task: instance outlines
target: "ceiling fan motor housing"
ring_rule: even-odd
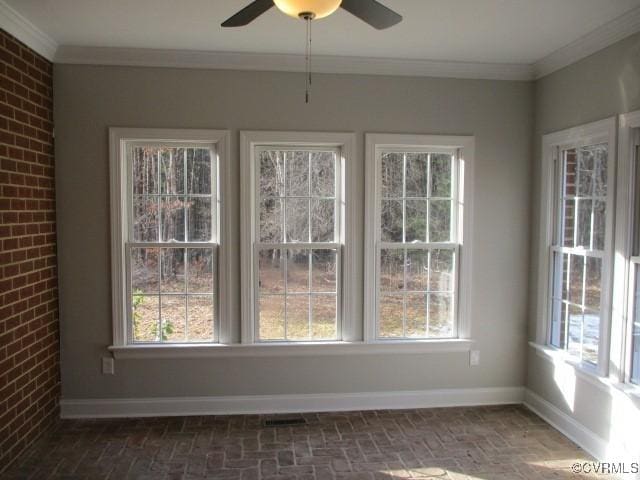
[[[304,19],[308,24],[312,20],[327,17],[341,7],[346,11],[373,27],[379,30],[385,29],[397,24],[402,20],[402,16],[375,0],[254,0],[220,25],[224,27],[239,27],[247,25],[266,12],[274,6],[290,17]]]
[[[342,0],[273,0],[277,8],[289,16],[306,20],[323,18],[331,14],[337,10],[342,2]]]

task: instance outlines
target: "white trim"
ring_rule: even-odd
[[[238,70],[304,72],[304,55],[290,54],[224,52],[185,50],[171,50],[136,48],[84,47],[63,45],[59,47],[54,62],[64,64],[82,64],[182,68]],[[533,70],[530,65],[515,63],[489,63],[365,57],[314,55],[313,62],[313,69],[315,73],[442,77],[447,78],[509,80],[529,81],[533,79]]]
[[[631,428],[626,430],[626,434],[621,437],[612,430],[608,439],[602,437],[584,425],[570,414],[562,410],[541,396],[525,387],[523,404],[549,424],[578,445],[598,461],[612,463],[625,463],[624,467],[626,472],[622,472],[622,476],[616,478],[635,479],[640,479],[640,475],[633,473],[633,464],[638,465],[638,452],[635,439],[635,431]],[[633,401],[624,397],[620,398],[617,391],[613,391],[611,396],[612,402],[612,408],[624,409],[629,408],[634,409]],[[632,417],[627,420],[633,422]],[[613,407],[614,402],[618,405]]]
[[[556,193],[553,189],[556,184],[556,166],[560,150],[604,142],[608,143],[608,171],[606,225],[602,278],[600,336],[598,354],[598,373],[603,376],[608,374],[612,279],[614,222],[616,155],[617,148],[616,137],[616,117],[606,119],[544,135],[542,139],[539,234],[538,243],[538,283],[535,318],[536,322],[536,344],[546,345],[549,341],[551,304],[550,297],[552,292],[551,279],[552,274],[550,253],[553,245],[554,222],[556,218]]]
[[[446,78],[512,80],[528,81],[540,78],[576,62],[633,34],[640,31],[640,8],[636,8],[601,26],[533,63],[496,63],[365,57],[356,57],[319,55],[314,57],[314,72],[323,73],[439,77]],[[304,72],[304,57],[300,55],[160,49],[105,47],[94,47],[61,45],[5,2],[0,0],[0,27],[49,60],[63,64],[75,64],[189,68]]]
[[[232,329],[231,307],[227,290],[227,281],[220,281],[220,277],[226,280],[231,272],[230,263],[230,256],[227,251],[231,243],[231,233],[225,222],[227,206],[226,195],[231,191],[231,181],[229,177],[230,133],[226,130],[184,129],[129,128],[110,127],[109,132],[111,239],[111,260],[113,345],[118,346],[125,346],[127,342],[128,303],[124,300],[127,295],[127,268],[123,245],[127,242],[129,220],[127,212],[128,206],[128,181],[122,181],[129,177],[124,170],[126,157],[125,144],[129,141],[178,142],[206,142],[216,145],[218,176],[217,198],[218,204],[216,235],[218,243],[216,249],[218,253],[217,282],[218,289],[216,296],[218,303],[218,336],[220,341],[230,341]]]
[[[474,343],[469,340],[451,339],[453,340],[429,340],[425,341],[364,343],[365,342],[313,342],[250,344],[208,344],[204,345],[190,344],[179,345],[173,344],[118,346],[108,347],[116,359],[153,358],[191,358],[214,357],[234,357],[313,356],[391,354],[413,354],[443,352],[469,352]]]
[[[305,412],[319,412],[388,409],[426,408],[510,404],[518,404],[522,402],[524,394],[524,387],[496,387],[492,388],[442,389],[415,391],[350,393],[228,396],[198,397],[169,397],[118,399],[60,399],[61,418],[107,418],[196,415],[261,414]]]
[[[572,146],[578,146],[581,141],[597,141],[606,135],[605,131],[608,132],[613,128],[615,131],[616,123],[616,117],[609,117],[604,119],[585,124],[546,134],[543,137],[543,146],[550,146],[559,145],[565,148]]]
[[[348,342],[355,342],[363,338],[356,333],[362,323],[361,316],[357,315],[357,306],[354,300],[356,298],[357,286],[355,281],[356,277],[359,244],[356,237],[356,220],[360,216],[356,203],[357,182],[356,169],[357,154],[355,134],[350,134],[341,145],[342,160],[341,164],[342,170],[340,175],[342,192],[341,197],[345,203],[343,213],[340,217],[341,224],[340,229],[344,246],[342,253],[342,288],[341,293],[342,305],[341,340]]]
[[[127,309],[125,301],[127,289],[125,278],[126,266],[123,246],[126,241],[126,226],[125,228],[127,205],[127,185],[122,180],[124,176],[123,172],[125,153],[121,142],[124,132],[110,127],[109,132],[110,195],[111,237],[111,269],[112,301],[113,343],[117,345],[124,345],[126,340],[126,327]]]
[[[232,260],[231,247],[233,240],[232,230],[230,226],[230,200],[234,195],[235,185],[231,175],[230,161],[231,157],[231,136],[228,130],[223,131],[217,131],[221,136],[216,137],[216,142],[218,157],[218,208],[217,217],[218,221],[217,230],[218,245],[217,287],[218,313],[220,318],[218,324],[219,330],[218,341],[224,343],[233,341],[233,332],[235,320],[230,290],[234,284],[235,272],[232,268]]]
[[[369,134],[365,134],[365,156],[364,160],[365,182],[364,225],[364,311],[363,338],[367,341],[375,338],[376,334],[375,330],[377,310],[376,303],[377,267],[376,250],[375,246],[377,235],[376,229],[377,221],[377,210],[376,206],[377,198],[376,178],[377,174],[376,143],[374,138]]]
[[[535,62],[532,66],[535,79],[538,79],[578,61],[611,45],[635,33],[640,31],[640,6],[601,26]]]
[[[357,323],[355,297],[353,291],[356,266],[356,247],[353,218],[355,218],[355,190],[356,179],[354,174],[355,148],[355,133],[265,131],[240,131],[240,164],[241,178],[245,179],[241,184],[241,303],[241,340],[243,344],[255,343],[255,289],[254,249],[256,216],[255,201],[256,191],[255,186],[254,155],[256,146],[319,146],[336,147],[340,148],[342,173],[340,185],[344,210],[343,215],[339,215],[344,226],[340,240],[344,247],[342,254],[342,277],[339,283],[341,291],[337,292],[342,301],[341,319],[341,339],[349,341],[357,340],[355,332]]]
[[[240,136],[240,190],[240,279],[240,305],[241,309],[240,330],[240,342],[244,344],[253,343],[254,335],[254,305],[252,288],[254,275],[253,268],[253,255],[254,221],[255,215],[252,198],[254,194],[255,180],[251,158],[253,148],[250,140],[241,131]]]
[[[0,0],[0,28],[12,35],[39,54],[48,60],[53,62],[58,46],[57,42],[22,15],[10,6],[4,0]]]
[[[555,166],[558,160],[558,154],[555,145],[561,141],[559,134],[548,134],[542,138],[539,224],[538,251],[538,262],[537,297],[535,317],[536,321],[536,343],[546,345],[549,338],[549,308],[551,287],[550,282],[551,271],[550,266],[550,247],[553,242],[553,226],[555,215],[555,194],[554,190],[556,171]]]
[[[406,134],[380,134],[366,133],[365,138],[365,284],[364,336],[365,341],[375,341],[375,327],[377,315],[377,264],[376,253],[378,234],[377,215],[378,209],[377,186],[377,151],[382,148],[417,149],[432,148],[444,151],[448,149],[457,150],[460,154],[458,165],[458,191],[451,194],[459,201],[457,213],[458,224],[454,227],[458,232],[456,240],[461,247],[455,261],[460,263],[456,277],[456,289],[455,328],[458,338],[469,339],[472,335],[471,329],[472,267],[474,185],[474,154],[475,140],[473,136],[420,135]]]
[[[593,432],[569,415],[559,409],[554,405],[535,393],[529,389],[524,389],[524,405],[544,420],[582,448],[594,457],[603,461],[608,460],[606,457],[609,450],[607,441]]]
[[[582,364],[563,350],[550,346],[538,344],[534,342],[529,342],[529,346],[534,349],[539,357],[557,366],[564,364],[572,368],[576,376],[602,391],[607,393],[616,392],[634,398],[640,398],[640,386],[635,385],[618,381],[612,376],[609,377],[599,376],[595,368],[590,368]]]
[[[539,344],[534,342],[529,342],[529,346],[535,350],[538,356],[554,364],[565,364],[573,368],[576,375],[596,387],[607,392],[610,384],[606,378],[598,375],[596,369],[583,364],[578,360],[573,357],[566,351],[552,346]]]
[[[354,164],[356,152],[355,134],[350,133],[267,131],[240,131],[240,177],[246,180],[241,182],[240,189],[241,285],[241,340],[243,344],[255,343],[255,290],[254,250],[256,215],[255,160],[254,162],[255,147],[268,145],[283,146],[321,146],[340,148],[342,173],[340,185],[344,210],[340,216],[342,225],[340,242],[343,246],[342,257],[342,277],[339,281],[342,290],[337,294],[342,300],[340,339],[349,341],[357,339],[355,333],[356,325],[354,296],[356,255],[353,223],[350,219],[356,216],[355,211]]]

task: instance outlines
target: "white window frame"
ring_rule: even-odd
[[[130,311],[128,297],[130,288],[128,274],[129,270],[128,257],[125,252],[131,230],[129,209],[131,205],[131,173],[129,169],[127,154],[127,146],[140,143],[178,145],[183,144],[201,144],[207,146],[215,146],[217,172],[213,173],[217,184],[216,189],[217,212],[216,217],[216,241],[214,251],[217,256],[216,269],[216,316],[217,338],[212,342],[204,345],[215,345],[229,341],[231,333],[231,324],[226,277],[230,270],[227,250],[229,231],[227,227],[227,214],[223,205],[229,182],[228,174],[229,132],[221,130],[123,128],[109,128],[110,159],[111,231],[113,342],[111,349],[117,349],[123,347],[128,349],[169,348],[179,345],[190,346],[190,344],[170,343],[159,345],[136,344],[130,341],[129,336]],[[189,242],[176,244],[167,242],[167,246],[189,246]],[[203,347],[202,342],[193,346]]]
[[[355,198],[354,177],[355,135],[350,133],[242,131],[240,135],[241,183],[241,283],[242,287],[241,298],[241,340],[243,344],[275,345],[306,344],[313,343],[324,344],[328,342],[283,341],[277,342],[259,342],[257,338],[257,266],[255,245],[257,241],[257,212],[256,159],[256,150],[265,147],[292,147],[309,148],[325,147],[338,149],[340,153],[338,195],[340,199],[340,211],[336,215],[340,222],[339,252],[337,258],[341,263],[338,269],[341,274],[337,280],[337,292],[339,304],[337,342],[357,340],[354,308],[355,268],[354,217]],[[334,246],[331,242],[323,247]]]
[[[614,283],[613,288],[613,305],[611,335],[611,352],[609,364],[611,380],[624,384],[637,395],[640,395],[640,385],[631,382],[632,358],[633,351],[632,342],[634,307],[634,288],[637,280],[634,267],[640,263],[640,257],[633,256],[634,225],[638,229],[640,211],[636,211],[636,196],[640,194],[635,183],[640,167],[640,111],[620,115],[619,122],[616,207]]]
[[[549,134],[543,136],[540,199],[540,222],[538,246],[538,292],[536,316],[536,338],[534,347],[552,352],[585,371],[600,376],[608,376],[608,362],[610,346],[611,302],[612,285],[614,209],[616,196],[616,117],[607,119]],[[608,143],[608,171],[605,240],[602,269],[601,316],[598,355],[598,364],[596,368],[585,362],[581,362],[563,350],[551,345],[550,339],[551,329],[551,301],[553,268],[551,269],[554,227],[558,206],[556,205],[557,165],[561,151],[594,144]]]
[[[361,240],[358,224],[362,216],[360,210],[362,206],[359,171],[362,167],[356,154],[356,134],[350,133],[246,131],[240,133],[240,232],[241,318],[238,318],[236,305],[229,301],[229,292],[234,288],[236,276],[231,264],[232,242],[235,238],[229,227],[230,197],[236,186],[230,179],[230,136],[228,131],[215,130],[147,129],[112,128],[109,132],[110,142],[112,217],[112,247],[114,340],[109,349],[116,359],[189,358],[219,358],[248,357],[395,354],[412,354],[430,352],[469,352],[473,343],[462,335],[457,339],[436,339],[425,341],[397,342],[369,342],[362,335],[367,326],[361,315],[361,286],[357,283]],[[126,267],[120,246],[124,244],[126,231],[122,229],[122,217],[127,208],[122,196],[123,152],[120,144],[123,139],[148,140],[156,142],[160,140],[199,140],[216,144],[218,154],[219,220],[218,292],[220,317],[219,343],[195,344],[126,344],[125,275]],[[284,342],[254,343],[253,288],[254,279],[252,242],[255,226],[255,189],[252,156],[256,145],[326,146],[341,149],[341,236],[340,241],[342,252],[340,288],[342,325],[341,340],[326,342]],[[473,137],[434,137],[451,139],[452,145],[460,145],[468,148],[466,174],[472,176]],[[470,282],[471,215],[465,215],[465,246],[462,258],[468,262],[469,288]],[[465,198],[471,201],[471,185],[465,185]]]
[[[453,342],[471,339],[470,303],[472,296],[472,261],[474,150],[475,141],[473,136],[408,135],[396,134],[367,134],[365,140],[366,145],[365,206],[365,283],[364,338],[367,343],[420,343]],[[381,151],[397,149],[401,151],[424,151],[452,153],[457,157],[457,166],[454,170],[455,179],[453,196],[458,205],[452,218],[453,228],[457,230],[456,267],[454,274],[454,338],[440,339],[436,338],[416,339],[377,339],[378,297],[379,265],[377,252],[380,246],[379,236],[380,200],[379,192]]]

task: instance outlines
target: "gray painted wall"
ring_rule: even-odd
[[[56,174],[58,225],[63,397],[86,398],[395,391],[463,387],[521,386],[525,377],[527,298],[529,258],[529,213],[533,83],[516,82],[370,76],[315,75],[311,105],[303,104],[303,75],[283,73],[55,65]],[[416,133],[476,135],[475,220],[473,272],[472,330],[481,354],[481,366],[470,368],[467,353],[279,358],[117,360],[115,376],[101,375],[99,362],[111,340],[110,244],[107,129],[111,126],[150,127],[215,128],[232,130],[231,172],[235,188],[229,199],[234,246],[239,244],[239,203],[238,132],[242,129],[332,131],[357,133],[357,165],[363,168],[363,132]],[[239,250],[234,250],[230,278],[235,321],[239,318]],[[362,315],[363,258],[358,257],[358,321]],[[364,175],[357,182],[357,211],[363,213]],[[354,219],[358,244],[363,245],[363,216]]]
[[[532,341],[535,337],[537,281],[539,207],[540,159],[542,135],[548,133],[640,109],[640,34],[636,34],[581,61],[543,78],[536,82],[534,152],[532,168],[533,188],[532,205],[530,307],[529,337]],[[556,373],[553,364],[531,351],[528,358],[527,387],[577,420],[605,440],[612,440],[617,436],[619,441],[624,441],[622,437],[633,417],[640,423],[640,402],[620,397],[617,393],[595,385],[577,377],[575,381],[575,395],[567,401],[554,377]],[[637,445],[637,422],[633,442]]]

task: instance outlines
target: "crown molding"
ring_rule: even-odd
[[[617,42],[631,35],[640,31],[640,6],[630,11],[601,26],[539,60],[531,65],[536,79],[540,78],[572,64]]]
[[[515,80],[525,81],[538,79],[576,62],[625,38],[640,31],[640,6],[599,27],[532,64],[516,63],[490,63],[366,57],[353,57],[321,55],[314,56],[314,72],[321,73],[437,77],[470,79]],[[58,46],[57,42],[5,2],[0,0],[0,27],[47,59],[56,63],[210,69],[300,72],[304,71],[304,55],[274,54],[130,48]]]
[[[0,28],[11,34],[30,48],[50,61],[54,60],[55,55],[58,45],[56,41],[6,3],[4,0],[0,0]]]
[[[59,47],[55,57],[55,63],[184,68],[207,69],[304,72],[304,55],[197,51],[123,48],[63,46]],[[444,77],[450,78],[510,80],[532,80],[533,73],[530,65],[518,64],[459,62],[361,57],[315,55],[313,59],[313,72],[320,73]]]

